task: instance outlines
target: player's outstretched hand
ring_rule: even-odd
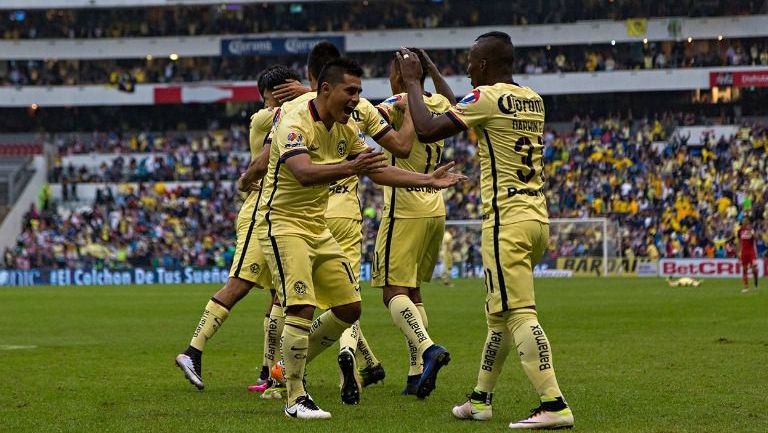
[[[398,51],[396,55],[400,68],[400,72],[405,82],[414,81],[419,81],[422,74],[421,64],[417,55],[417,54],[403,47]]]
[[[359,175],[366,175],[378,172],[386,167],[387,167],[386,156],[381,152],[374,152],[372,148],[370,148],[357,155],[355,159],[348,161],[349,167],[354,174]]]
[[[455,166],[455,162],[451,162],[436,169],[431,175],[433,181],[432,186],[439,189],[446,188],[467,180],[467,177],[458,173],[454,173],[451,169]]]
[[[291,100],[306,93],[312,90],[301,83],[301,82],[294,80],[286,80],[286,84],[276,85],[272,93],[274,98],[281,103]]]

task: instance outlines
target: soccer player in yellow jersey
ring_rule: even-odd
[[[449,164],[429,175],[404,171],[387,165],[383,155],[374,152],[365,145],[362,134],[354,123],[348,122],[359,101],[362,70],[354,61],[341,58],[327,63],[318,77],[318,95],[304,106],[283,113],[273,132],[268,172],[259,204],[257,234],[271,268],[276,270],[273,280],[286,314],[282,348],[288,399],[284,411],[287,416],[309,419],[330,417],[330,413],[320,409],[307,394],[303,382],[305,365],[358,320],[361,312],[359,286],[349,260],[328,229],[325,214],[329,195],[328,184],[356,174],[369,176],[374,182],[397,187],[421,187],[444,188],[462,180],[463,176],[448,172]],[[312,323],[314,310],[319,307],[328,310]]]
[[[482,255],[485,272],[487,337],[481,360],[477,384],[467,402],[452,409],[457,418],[485,420],[491,417],[492,393],[509,350],[517,351],[525,372],[539,395],[540,405],[525,419],[509,424],[512,429],[566,428],[573,426],[573,415],[562,395],[555,376],[551,346],[537,318],[533,286],[533,267],[545,252],[549,234],[548,216],[544,192],[542,136],[545,116],[542,98],[532,89],[518,85],[513,80],[514,50],[509,36],[501,32],[492,32],[479,36],[469,52],[468,70],[474,90],[453,107],[444,115],[433,117],[425,106],[419,81],[421,65],[410,50],[401,50],[399,60],[408,92],[408,104],[420,141],[433,142],[473,127],[479,138],[478,154],[481,168],[481,196],[483,203]]]
[[[234,305],[247,295],[252,287],[267,288],[274,292],[271,275],[254,232],[257,206],[261,192],[258,183],[266,171],[267,159],[262,153],[262,149],[267,141],[267,136],[277,112],[276,107],[280,105],[271,95],[272,88],[288,79],[298,79],[297,73],[282,65],[268,67],[260,76],[258,82],[259,88],[264,98],[266,107],[254,114],[251,118],[249,143],[251,156],[251,163],[239,182],[241,190],[249,193],[239,212],[237,222],[237,238],[236,249],[229,277],[224,287],[215,293],[206,306],[187,349],[176,357],[176,363],[190,382],[200,390],[204,388],[202,377],[202,354],[206,343],[218,330],[228,316]],[[270,315],[265,321],[265,361],[262,370],[262,379],[279,356],[279,336],[282,332],[282,310],[278,302],[276,306],[270,307]]]
[[[416,394],[420,399],[428,396],[434,388],[438,371],[450,361],[450,355],[443,347],[433,343],[427,331],[427,317],[420,290],[421,283],[430,281],[437,261],[445,224],[445,208],[441,190],[429,188],[396,188],[384,187],[384,216],[379,227],[372,276],[372,286],[383,288],[383,302],[390,312],[393,321],[405,336],[410,355],[410,366],[404,394]],[[415,139],[411,151],[404,157],[384,152],[392,165],[412,172],[430,173],[439,165],[444,144],[443,140],[425,143]],[[399,72],[399,65],[395,62],[391,67],[390,84],[394,95],[379,105],[379,109],[387,120],[398,130],[403,126],[405,113],[403,109],[406,97],[404,84]],[[416,51],[422,64],[422,72],[420,79],[424,104],[433,115],[443,114],[451,107],[452,101],[442,95],[425,92],[422,87],[428,72],[427,56],[421,51]]]
[[[351,176],[332,183],[329,187],[329,200],[325,216],[331,233],[350,261],[355,278],[359,280],[362,242],[362,222],[360,202],[357,192],[358,184],[358,176]],[[360,385],[355,374],[358,364],[366,364],[359,371],[364,387],[382,380],[385,376],[385,371],[373,352],[357,322],[339,337],[340,349],[338,359],[342,379],[341,390],[341,400],[346,404],[358,404],[360,397]],[[375,107],[367,99],[361,98],[350,117],[363,133],[372,137],[377,143],[399,157],[408,156],[415,136],[410,118],[406,119],[405,124],[399,131],[393,130]],[[325,64],[329,61],[341,57],[337,48],[329,42],[323,41],[314,46],[308,57],[307,71],[310,84],[309,90],[296,82],[276,87],[276,96],[294,98],[284,104],[281,110],[285,114],[297,107],[301,107],[317,96],[317,77]],[[327,322],[319,321],[314,325],[317,332],[322,333]]]

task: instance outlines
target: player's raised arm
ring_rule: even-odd
[[[456,98],[450,86],[445,80],[438,68],[428,55],[424,49],[417,49],[418,52],[426,62],[428,73],[434,84],[436,92],[446,97],[452,105],[456,103]]]
[[[452,172],[451,169],[456,164],[452,162],[437,169],[432,174],[423,174],[405,170],[391,166],[387,166],[384,168],[367,174],[368,177],[378,184],[387,186],[400,188],[415,187],[429,187],[437,189],[443,189],[454,185],[467,179],[464,175]]]
[[[422,69],[418,56],[410,50],[403,48],[396,54],[402,76],[405,83],[408,96],[408,106],[414,126],[415,132],[419,140],[426,143],[435,142],[457,134],[463,130],[445,114],[434,117],[430,114],[423,100],[420,80]]]
[[[357,155],[353,159],[337,164],[313,164],[307,152],[297,152],[293,155],[289,154],[283,156],[285,164],[297,180],[303,186],[308,186],[328,184],[353,175],[371,175],[388,167],[384,155],[380,152],[375,152],[370,147],[367,150]]]

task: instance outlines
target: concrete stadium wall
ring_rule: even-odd
[[[12,246],[21,230],[23,219],[25,214],[29,209],[31,204],[37,203],[39,193],[41,189],[46,182],[46,174],[47,172],[45,158],[42,156],[33,156],[33,164],[36,171],[25,187],[24,190],[15,203],[0,225],[0,252],[4,251],[6,247]]]

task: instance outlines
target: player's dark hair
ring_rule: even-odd
[[[340,57],[326,63],[319,74],[317,81],[318,89],[326,82],[333,86],[342,82],[345,74],[352,75],[358,77],[362,77],[363,71],[359,64],[353,60],[348,58]]]
[[[316,44],[309,53],[307,62],[309,71],[315,79],[319,78],[321,72],[323,68],[329,61],[340,58],[341,54],[338,48],[329,41],[323,40]]]
[[[300,77],[298,73],[292,69],[286,66],[277,64],[279,65],[272,65],[266,68],[259,76],[257,80],[257,85],[260,93],[263,95],[265,91],[274,89],[277,85],[284,84],[288,80],[295,80],[299,81]]]
[[[492,39],[495,43],[493,51],[493,59],[506,69],[512,70],[514,63],[514,46],[508,33],[497,31],[491,31],[483,34],[477,37],[475,41],[480,41],[486,39]]]

